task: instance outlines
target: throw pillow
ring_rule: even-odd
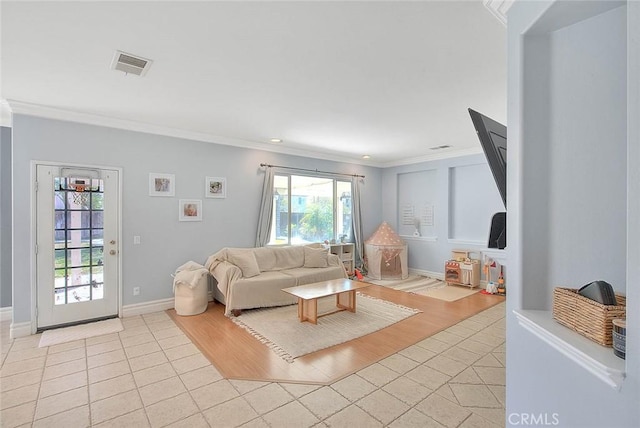
[[[253,250],[236,249],[234,250],[228,250],[228,261],[237,266],[241,269],[243,277],[249,278],[260,274],[260,270]]]
[[[328,250],[324,248],[312,248],[305,246],[304,249],[304,267],[309,268],[321,268],[328,267]]]

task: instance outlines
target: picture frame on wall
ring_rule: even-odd
[[[155,173],[149,173],[149,196],[160,197],[173,197],[175,194],[175,174]]]
[[[198,199],[179,199],[179,221],[202,221],[202,200]]]
[[[227,184],[226,177],[205,177],[205,198],[226,198],[227,194]]]

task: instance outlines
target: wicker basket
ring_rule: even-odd
[[[616,294],[617,306],[612,306],[604,305],[595,301],[579,295],[577,289],[563,288],[559,287],[554,289],[553,300],[553,318],[561,324],[602,345],[611,347],[613,342],[612,337],[612,320],[615,318],[625,318],[626,310],[626,299],[624,295]]]

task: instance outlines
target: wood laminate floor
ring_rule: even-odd
[[[225,378],[233,379],[328,384],[347,376],[499,303],[504,301],[504,297],[478,293],[453,302],[449,302],[374,285],[360,291],[385,300],[419,309],[423,312],[385,328],[360,338],[297,358],[293,363],[288,363],[224,315],[224,306],[218,303],[210,302],[208,309],[202,314],[188,317],[178,316],[173,308],[166,312]]]

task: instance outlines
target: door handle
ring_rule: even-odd
[[[116,250],[110,250],[109,253],[110,255],[114,255],[116,254]]]

